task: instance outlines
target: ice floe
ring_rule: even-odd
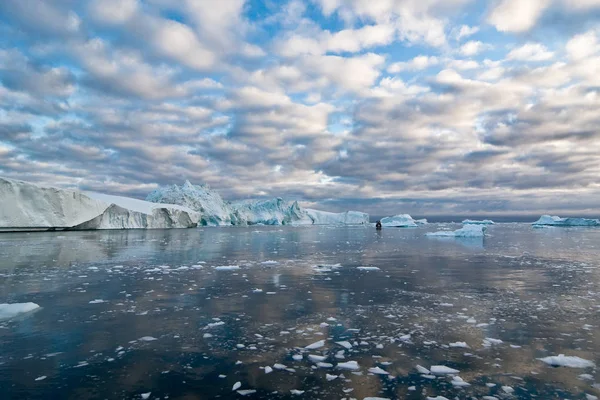
[[[4,303],[0,304],[0,320],[10,319],[21,314],[28,313],[41,307],[37,304],[32,302],[25,303]]]
[[[445,237],[468,238],[481,238],[485,236],[486,226],[484,225],[464,225],[463,227],[457,230],[453,231],[444,231],[430,232],[425,235],[433,237]]]
[[[595,363],[591,361],[575,356],[566,356],[563,354],[556,356],[550,356],[542,358],[539,358],[539,360],[551,366],[563,366],[573,368],[582,368],[595,367]]]

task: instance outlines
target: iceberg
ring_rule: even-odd
[[[572,218],[561,218],[557,216],[542,215],[537,221],[532,224],[534,227],[545,226],[560,226],[564,227],[575,226],[600,226],[600,219]]]
[[[157,189],[150,193],[146,198],[146,202],[174,204],[184,206],[201,214],[200,224],[206,226],[235,225],[239,223],[239,218],[229,203],[224,201],[218,192],[214,191],[207,185],[193,185],[187,179],[182,186],[173,185]]]
[[[146,197],[146,201],[159,202],[182,205],[200,213],[200,224],[212,226],[229,225],[293,225],[368,224],[369,216],[365,213],[354,211],[349,211],[341,213],[334,213],[310,209],[305,209],[300,206],[297,201],[287,201],[279,197],[265,200],[243,200],[231,202],[223,200],[219,194],[205,185],[193,185],[187,180],[183,186],[173,185],[157,189]]]
[[[0,230],[51,230],[60,229],[73,230],[96,229],[142,229],[165,228],[188,228],[197,226],[200,215],[188,208],[177,205],[152,203],[134,199],[97,193],[45,187],[22,181],[0,178]]]
[[[305,210],[312,224],[319,225],[365,225],[369,223],[369,214],[356,211],[349,211],[341,213],[335,213],[322,211],[311,209],[307,209]]]
[[[486,225],[476,225],[468,224],[457,230],[453,231],[446,231],[430,232],[425,235],[433,237],[450,237],[473,238],[483,238],[485,234],[486,229]]]
[[[410,215],[406,214],[402,214],[389,217],[385,217],[381,219],[382,226],[389,227],[417,227],[417,223]]]
[[[466,225],[466,224],[477,225],[493,225],[495,224],[494,221],[490,220],[475,220],[465,219],[465,220],[461,222]]]

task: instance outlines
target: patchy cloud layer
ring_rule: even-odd
[[[284,2],[249,0],[210,1],[206,0],[3,0],[0,6],[0,175],[48,184],[141,197],[159,185],[189,181],[209,184],[229,199],[274,196],[303,200],[305,205],[335,211],[351,208],[377,214],[408,212],[417,214],[494,213],[557,211],[593,213],[600,197],[600,0],[503,0],[486,3],[472,0],[295,0]]]

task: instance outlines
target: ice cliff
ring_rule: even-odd
[[[287,201],[281,198],[277,198],[265,200],[246,200],[231,202],[224,201],[218,193],[205,185],[193,185],[187,180],[183,186],[173,185],[160,188],[154,191],[147,196],[146,200],[152,202],[160,202],[183,205],[202,214],[200,220],[202,225],[216,226],[223,225],[252,225],[256,224],[271,225],[299,225],[350,224],[367,224],[369,220],[368,214],[354,211],[339,213],[333,213],[310,209],[304,209],[296,202]]]
[[[122,197],[39,186],[31,183],[4,178],[0,178],[0,229],[5,230],[17,229],[21,230],[34,229],[138,229],[165,228],[187,228],[197,226],[199,214],[187,208],[178,205],[158,204]]]
[[[600,226],[600,220],[596,219],[576,218],[561,218],[557,216],[543,215],[536,221],[532,224],[534,227],[539,226],[559,226],[563,227],[576,226]]]

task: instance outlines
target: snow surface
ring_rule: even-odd
[[[4,206],[0,207],[0,228],[9,229],[39,229],[48,228],[75,229],[140,229],[163,228],[189,228],[197,225],[199,214],[189,209],[176,205],[156,204],[118,196],[113,196],[90,192],[84,192],[40,186],[22,181],[0,178],[0,203]]]
[[[562,218],[557,216],[543,215],[536,221],[531,225],[538,226],[600,226],[600,219],[572,218]]]
[[[453,231],[445,231],[431,232],[426,234],[427,236],[438,237],[452,237],[475,238],[480,238],[484,237],[486,229],[486,225],[474,225],[468,224],[457,230]]]
[[[551,356],[543,358],[539,358],[539,360],[549,365],[554,366],[562,366],[574,368],[582,368],[595,367],[594,362],[587,360],[574,356],[566,356],[563,354],[556,356]]]
[[[20,314],[27,313],[39,308],[38,304],[31,302],[25,303],[14,303],[10,304],[4,303],[0,304],[0,320],[10,319]]]
[[[387,227],[417,227],[417,222],[408,214],[402,214],[389,217],[385,217],[381,219],[382,226]]]
[[[495,224],[494,221],[490,220],[476,220],[464,219],[466,220],[462,221],[463,224],[482,225],[491,225]]]

